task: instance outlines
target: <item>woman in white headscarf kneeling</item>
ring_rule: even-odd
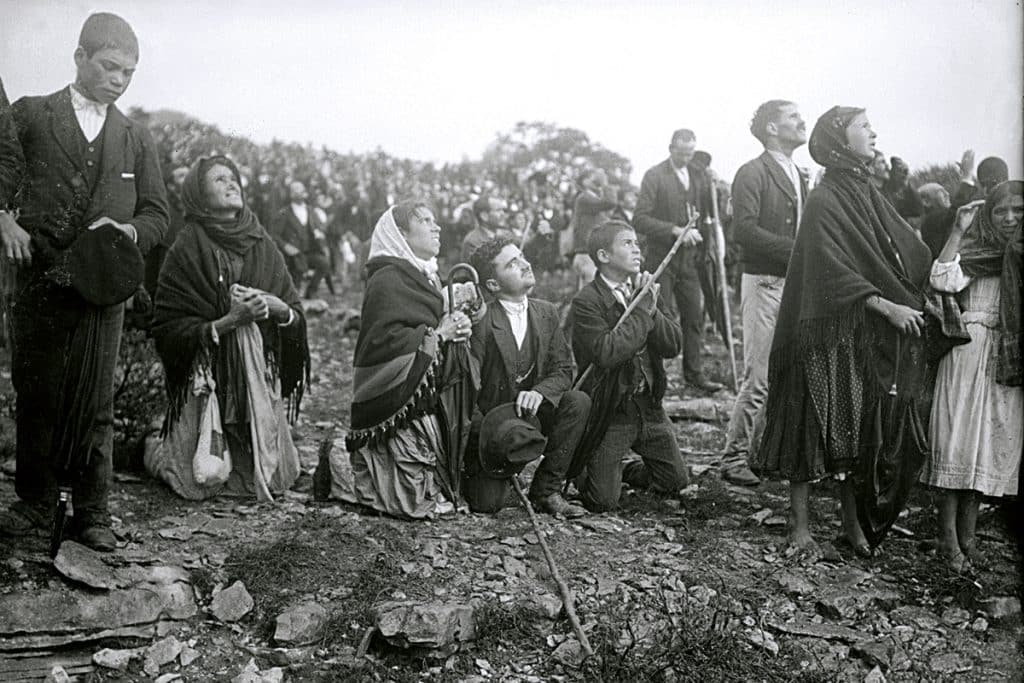
[[[358,502],[386,514],[412,519],[429,518],[453,509],[453,492],[445,490],[437,468],[446,458],[447,439],[445,415],[439,399],[442,389],[459,380],[465,369],[453,362],[453,344],[469,340],[472,320],[463,312],[447,313],[436,263],[441,231],[428,204],[410,201],[392,207],[376,222],[367,263],[367,283],[362,307],[361,328],[354,355],[354,388],[350,431],[347,438]]]

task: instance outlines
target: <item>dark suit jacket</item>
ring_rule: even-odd
[[[572,303],[573,336],[572,341],[574,353],[581,370],[592,364],[596,370],[619,371],[614,405],[618,405],[620,398],[636,386],[640,369],[638,354],[646,347],[654,374],[651,388],[653,398],[659,402],[664,395],[667,383],[662,359],[674,357],[680,353],[682,345],[682,335],[679,325],[663,312],[660,297],[658,308],[653,316],[638,305],[618,329],[612,330],[625,310],[601,276],[597,277],[577,294]],[[584,386],[584,390],[591,394],[590,387]]]
[[[645,268],[650,271],[654,270],[666,255],[674,242],[673,228],[688,223],[687,204],[693,205],[702,218],[710,212],[710,189],[705,173],[692,165],[688,166],[690,185],[688,192],[682,185],[669,158],[646,171],[643,177],[632,224],[637,233],[646,236]],[[673,258],[672,267],[695,268],[704,246],[692,248],[681,247]],[[704,233],[704,226],[701,219],[696,226]],[[706,245],[708,235],[704,234]]]
[[[303,225],[292,210],[291,205],[287,204],[276,213],[272,222],[269,232],[283,255],[285,244],[299,248],[301,254],[322,253],[322,247],[312,232],[318,229],[326,234],[326,231],[313,205],[308,206],[308,225]]]
[[[483,318],[474,327],[471,339],[471,352],[481,365],[481,387],[478,394],[477,405],[484,414],[500,404],[514,401],[517,395],[514,371],[516,352],[515,341],[507,314],[497,301],[491,301]],[[561,329],[558,309],[555,305],[543,300],[528,299],[528,334],[532,336],[536,355],[536,381],[532,387],[556,408],[563,394],[572,387],[573,361]]]
[[[19,222],[44,251],[66,249],[84,228],[103,215],[119,222],[133,224],[138,234],[138,247],[144,253],[161,241],[167,229],[168,215],[166,191],[155,145],[147,129],[125,117],[114,105],[110,105],[103,131],[103,145],[97,184],[90,196],[84,162],[80,153],[80,132],[71,103],[69,88],[50,95],[20,98],[13,107],[20,142],[25,155],[26,168],[17,202],[21,212]]]
[[[732,234],[742,250],[743,273],[785,276],[797,229],[797,197],[789,177],[772,156],[766,151],[758,157],[746,163],[738,170],[732,186],[733,216]],[[801,196],[805,201],[808,192],[806,178],[800,173]]]
[[[13,206],[13,201],[24,170],[24,157],[18,137],[11,107],[3,86],[0,80],[0,211]]]

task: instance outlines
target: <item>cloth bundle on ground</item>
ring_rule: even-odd
[[[866,311],[865,300],[873,295],[921,311],[931,258],[927,247],[869,180],[867,169],[846,144],[846,128],[861,110],[836,106],[819,119],[808,143],[812,157],[827,169],[822,183],[809,195],[789,267],[771,352],[765,434],[751,467],[757,472],[797,481],[812,481],[829,475],[853,473],[858,485],[858,516],[870,544],[877,545],[896,517],[924,460],[927,448],[919,406],[924,383],[925,359],[923,339],[902,335],[882,317]]]
[[[168,254],[159,278],[152,331],[165,371],[169,405],[165,423],[163,452],[146,458],[179,494],[196,499],[220,492],[220,486],[204,487],[194,480],[191,463],[198,441],[199,418],[207,400],[216,400],[232,454],[231,470],[238,474],[240,487],[264,500],[294,483],[299,467],[287,420],[296,416],[309,375],[309,357],[305,323],[297,295],[281,255],[268,234],[247,207],[242,208],[235,219],[225,220],[211,216],[204,204],[202,185],[206,171],[215,164],[229,167],[240,182],[236,166],[223,156],[197,161],[187,177],[182,192],[187,222]],[[214,344],[210,325],[231,310],[231,286],[237,283],[275,295],[292,308],[296,320],[283,328],[271,320],[249,323]],[[177,485],[171,472],[183,473]]]

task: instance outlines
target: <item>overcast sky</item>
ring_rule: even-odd
[[[718,171],[727,176],[761,149],[747,129],[752,110],[764,99],[783,98],[798,102],[810,129],[818,115],[834,104],[866,106],[884,152],[903,156],[912,167],[957,159],[965,147],[1007,158],[1013,176],[1022,176],[1022,61],[1022,7],[1012,0],[863,0],[841,3],[799,0],[772,3],[761,0],[598,2],[380,0],[185,1],[0,0],[0,73],[10,97],[53,92],[74,78],[73,52],[82,22],[91,11],[111,10],[131,21],[141,42],[138,74],[118,106],[176,109],[262,142],[274,138],[327,145],[340,151],[382,149],[401,156],[442,161],[478,157],[495,135],[522,120],[543,120],[577,128],[633,161],[635,181],[645,168],[663,159],[672,129],[694,128],[699,146],[713,153]],[[797,153],[798,162],[812,165],[804,148]]]

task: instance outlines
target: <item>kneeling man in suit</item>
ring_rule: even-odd
[[[482,469],[474,449],[482,417],[503,403],[514,403],[518,415],[537,416],[547,443],[543,458],[533,478],[529,494],[533,506],[544,513],[576,518],[587,513],[583,508],[565,501],[560,492],[571,460],[585,428],[590,408],[590,398],[583,392],[571,390],[573,365],[568,345],[561,330],[558,309],[554,304],[528,297],[536,284],[531,266],[514,243],[506,238],[498,237],[485,242],[472,253],[471,260],[483,287],[495,300],[481,320],[474,325],[471,341],[472,354],[481,365],[481,381],[466,467],[465,492],[471,509],[478,512],[496,512],[504,506],[510,490],[508,479],[494,477]]]

